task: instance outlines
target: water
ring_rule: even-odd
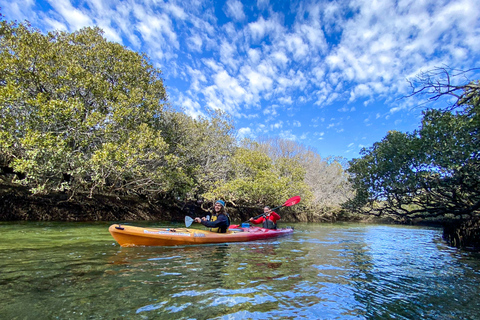
[[[0,223],[0,319],[480,319],[480,256],[474,253],[462,252],[447,246],[442,242],[440,229],[399,226],[348,224],[295,224],[295,235],[271,240],[223,245],[120,248],[108,232],[108,223],[10,223]]]

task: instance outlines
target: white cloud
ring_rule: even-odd
[[[247,53],[251,63],[255,65],[260,61],[261,57],[261,52],[259,49],[255,49],[249,48],[251,49],[248,49]]]
[[[263,91],[270,90],[273,84],[273,80],[269,76],[256,71],[249,67],[246,67],[242,69],[243,76],[247,79],[249,86],[249,91],[255,94],[258,94]]]
[[[165,9],[165,11],[169,13],[175,18],[182,20],[184,20],[188,18],[188,16],[183,8],[176,5],[176,4],[169,2],[167,2],[162,5]]]
[[[237,79],[231,76],[224,70],[223,70],[214,75],[214,85],[209,87],[209,104],[215,108],[219,108],[228,112],[234,114],[236,110],[239,103],[247,101],[251,98],[251,94],[248,94],[243,87],[239,84]]]
[[[2,12],[7,19],[22,21],[28,16],[30,15],[29,19],[33,23],[32,18],[37,19],[37,14],[30,14],[34,4],[34,0],[18,0],[16,1],[0,1],[0,7],[2,10]]]
[[[67,31],[68,29],[68,28],[64,23],[53,19],[47,18],[45,18],[44,21],[51,29],[56,30],[63,31]]]
[[[231,71],[236,71],[238,67],[239,62],[238,57],[237,50],[236,46],[226,41],[222,41],[221,45],[220,46],[220,61],[225,65],[231,68],[233,70]]]
[[[254,138],[254,135],[251,128],[247,127],[242,127],[244,128],[240,128],[237,133],[237,137],[240,139],[247,138]]]
[[[290,34],[285,37],[284,44],[283,44],[285,47],[293,57],[295,60],[299,61],[307,56],[309,49],[308,45],[304,43],[303,39],[299,36],[294,34]]]
[[[279,129],[283,127],[283,121],[278,121],[280,122],[277,122],[271,125],[271,128],[274,129]]]
[[[186,69],[187,73],[187,78],[190,83],[190,89],[194,91],[195,92],[201,92],[203,86],[207,81],[206,77],[204,73],[202,70],[196,69],[194,69],[189,66],[188,65]]]
[[[286,56],[285,52],[281,51],[274,51],[270,56],[275,63],[280,66],[284,68],[286,67],[289,61],[288,57]]]
[[[179,44],[176,33],[173,27],[171,19],[165,14],[155,14],[151,13],[143,12],[143,16],[139,16],[140,20],[137,26],[138,30],[141,34],[143,39],[148,42],[150,46],[155,47],[162,47],[163,42],[167,42],[169,46],[173,46],[177,49],[179,48]]]
[[[180,98],[178,102],[183,109],[184,109],[186,114],[194,118],[204,117],[206,115],[202,112],[202,108],[198,102],[186,97],[180,94]]]
[[[243,5],[240,1],[236,0],[227,0],[224,11],[227,16],[237,21],[241,21],[245,20],[246,17],[243,10]]]
[[[342,39],[339,45],[327,56],[326,61],[331,70],[338,70],[341,78],[345,80],[358,83],[350,97],[350,102],[369,95],[396,91],[395,85],[387,89],[389,83],[400,82],[406,77],[405,71],[417,69],[421,66],[425,66],[439,51],[451,50],[442,62],[451,66],[458,65],[458,61],[450,58],[464,53],[457,49],[469,44],[469,39],[475,38],[473,25],[479,25],[479,5],[469,0],[454,2],[408,1],[398,2],[388,1],[374,2],[366,0],[362,2],[356,2],[358,13],[348,20],[344,26]],[[472,9],[476,7],[475,13],[468,14],[466,8]],[[365,82],[378,83],[375,85],[366,85]],[[470,28],[468,28],[464,20],[470,22]],[[472,35],[464,38],[463,34]]]
[[[246,31],[255,43],[259,42],[265,37],[270,35],[274,40],[278,35],[283,33],[283,28],[280,23],[276,19],[278,18],[275,16],[267,20],[265,20],[262,15],[257,21],[249,23],[247,27]]]
[[[286,131],[281,131],[279,134],[280,138],[282,139],[296,141],[298,137],[289,130]]]
[[[324,138],[325,133],[323,132],[315,132],[314,135],[316,137],[318,137],[317,140],[323,140]]]
[[[285,105],[292,105],[294,101],[293,100],[292,96],[286,96],[278,98],[280,104]]]
[[[389,109],[389,112],[393,114],[394,113],[398,112],[405,109],[405,106],[395,106],[397,107],[393,107]]]
[[[75,31],[83,27],[93,25],[93,22],[89,16],[89,14],[83,11],[72,6],[69,0],[57,0],[55,1],[51,1],[50,4],[63,18],[70,27],[70,31]]]
[[[203,42],[202,37],[198,34],[193,34],[193,35],[187,38],[186,43],[189,49],[193,51],[200,52],[202,52],[202,48]]]

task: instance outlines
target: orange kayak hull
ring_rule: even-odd
[[[225,233],[216,233],[203,230],[184,228],[148,228],[125,225],[114,224],[109,227],[109,231],[113,237],[122,247],[139,246],[167,246],[192,245],[237,242],[242,242],[267,239],[292,234],[294,228],[285,228],[274,230],[256,227],[242,228],[239,227],[231,228]]]

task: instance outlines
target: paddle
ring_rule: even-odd
[[[194,219],[189,216],[185,216],[185,224],[186,228],[190,227],[194,220]],[[206,217],[207,222],[208,221],[210,220],[210,216],[208,214]]]
[[[292,206],[300,202],[301,200],[300,196],[295,196],[289,199],[282,205],[272,209],[270,210],[273,211],[286,206]],[[264,215],[264,213],[261,214],[253,218],[254,220]],[[250,220],[246,221],[247,222]]]
[[[185,224],[186,228],[190,227],[194,220],[194,219],[189,216],[185,216]]]

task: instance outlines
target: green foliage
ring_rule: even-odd
[[[47,192],[53,190],[116,190],[142,192],[152,186],[158,191],[163,191],[169,183],[164,174],[173,175],[166,169],[175,165],[175,158],[167,154],[167,145],[161,135],[160,122],[165,107],[166,93],[158,70],[152,67],[146,58],[117,44],[106,41],[99,28],[85,28],[73,33],[54,32],[44,35],[25,24],[8,23],[2,20],[0,27],[0,119],[0,150],[3,166],[11,166],[15,171],[25,173],[25,178],[18,182],[29,186],[35,192]]]
[[[202,117],[195,119],[188,116],[183,113],[173,112],[166,112],[162,118],[161,122],[162,134],[165,140],[169,144],[168,150],[169,154],[175,154],[178,159],[177,168],[180,167],[186,174],[185,179],[176,179],[173,189],[177,195],[181,195],[187,199],[197,199],[205,192],[213,187],[217,180],[225,179],[229,168],[229,164],[228,160],[233,152],[234,139],[231,133],[233,128],[231,122],[225,114],[219,111],[211,111],[208,118]]]
[[[477,90],[477,97],[470,97],[465,105],[459,104],[463,109],[455,113],[450,110],[427,110],[424,114],[421,128],[410,134],[391,132],[380,142],[374,144],[371,148],[362,150],[362,158],[352,160],[348,170],[352,175],[351,180],[356,191],[356,197],[345,204],[348,208],[363,209],[375,214],[387,213],[410,217],[432,217],[449,215],[458,217],[476,215],[480,207],[480,173],[479,99]],[[466,86],[465,95],[472,93]]]
[[[254,150],[244,147],[238,147],[230,162],[231,171],[227,180],[219,182],[213,190],[205,195],[207,199],[222,198],[237,205],[250,206],[260,206],[268,204],[272,205],[281,204],[287,199],[295,195],[302,195],[308,199],[309,191],[304,181],[305,177],[305,169],[300,166],[298,162],[293,159],[283,158],[279,158],[275,161],[262,151]]]

